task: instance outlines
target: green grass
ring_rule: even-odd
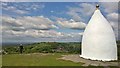
[[[2,55],[0,55],[0,68],[2,65]]]
[[[39,54],[29,54],[31,55],[24,54],[20,55],[22,54],[13,54],[3,55],[2,59],[3,57],[3,61],[2,65],[5,66],[82,66],[80,65],[84,63],[75,63],[70,61],[66,61],[58,59],[56,59],[62,57],[60,56],[64,54],[56,53],[53,55],[51,54],[42,56]]]

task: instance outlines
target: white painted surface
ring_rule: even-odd
[[[82,54],[80,56],[87,59],[96,60],[109,61],[113,60],[117,60],[117,48],[115,36],[112,28],[110,24],[105,18],[102,14],[98,8],[97,11],[96,9],[88,24],[83,34],[82,43]]]

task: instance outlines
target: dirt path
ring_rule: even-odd
[[[86,63],[81,66],[90,66],[88,65],[97,66],[118,66],[118,62],[108,62],[96,61],[84,59],[80,57],[78,57],[80,56],[76,54],[74,55],[63,55],[63,57],[59,58],[59,59],[72,61],[78,63],[79,62]]]

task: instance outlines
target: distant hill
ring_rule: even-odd
[[[37,53],[35,52],[40,53],[51,53],[55,52],[70,53],[79,53],[80,49],[81,45],[80,47],[81,43],[79,42],[65,42],[67,43],[63,42],[65,43],[61,42],[41,42],[39,43],[25,44],[23,44],[24,49],[23,52],[26,53]],[[3,50],[9,54],[14,53],[19,53],[19,45],[10,45],[8,46],[3,46]]]

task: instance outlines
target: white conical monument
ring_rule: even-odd
[[[110,24],[102,14],[99,9],[99,7],[97,4],[96,9],[87,26],[83,34],[82,43],[82,52],[80,56],[81,57],[88,59],[94,60],[109,61],[113,60],[117,60],[117,48],[115,36],[112,28]]]

